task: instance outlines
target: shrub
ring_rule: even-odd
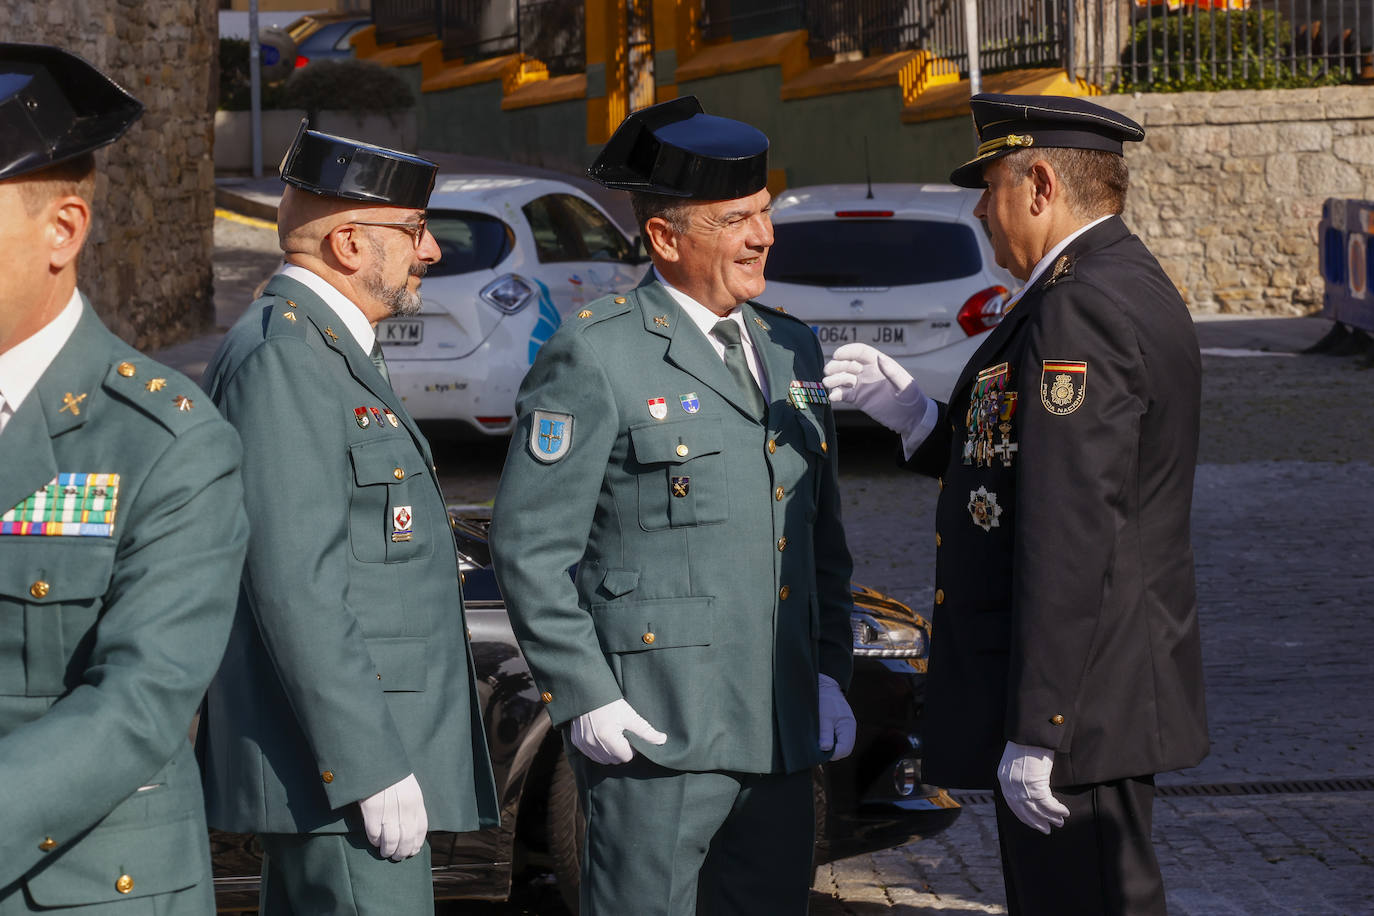
[[[1323,61],[1307,59],[1301,39],[1295,45],[1292,27],[1273,10],[1192,11],[1152,16],[1136,23],[1121,57],[1121,79],[1117,91],[1172,92],[1198,90],[1285,88],[1333,84],[1348,81],[1352,75]]]
[[[247,39],[231,38],[221,38],[219,44],[219,98],[218,107],[223,110],[248,110],[251,106],[250,44]],[[261,87],[261,104],[264,109],[283,107],[278,103],[281,92],[281,83],[271,84],[264,82]]]
[[[393,69],[363,60],[321,60],[294,72],[284,83],[279,107],[305,109],[312,118],[321,110],[342,110],[356,112],[384,112],[411,108],[416,102],[408,83]]]

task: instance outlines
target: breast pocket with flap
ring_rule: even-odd
[[[639,519],[641,528],[646,531],[720,523],[728,520],[728,493],[723,451],[723,433],[719,421],[699,418],[632,427],[629,431],[638,486]]]
[[[428,499],[428,469],[409,441],[394,436],[372,442],[356,443],[349,447],[355,485],[350,496],[349,513],[350,542],[354,556],[362,562],[401,562],[428,556],[434,547],[432,534],[434,522],[425,510],[436,503]]]

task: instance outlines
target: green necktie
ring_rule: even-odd
[[[749,370],[744,351],[740,329],[737,323],[730,319],[722,319],[713,326],[710,334],[725,345],[724,361],[727,369],[739,385],[745,395],[747,404],[752,407],[754,416],[762,418],[766,406],[759,385]]]
[[[384,380],[389,386],[390,382],[389,372],[387,368],[382,349],[379,342],[375,340],[370,355],[371,360]]]

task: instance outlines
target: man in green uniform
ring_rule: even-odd
[[[205,386],[243,438],[246,506],[253,529],[236,618],[225,660],[209,692],[203,735],[209,822],[222,829],[258,833],[265,852],[260,900],[263,914],[402,914],[433,911],[427,830],[468,831],[496,823],[496,801],[467,642],[455,550],[428,443],[389,385],[373,327],[384,317],[418,311],[420,278],[440,254],[424,213],[436,171],[434,164],[406,154],[308,130],[303,126],[281,166],[286,187],[279,211],[279,233],[287,264],[228,335],[206,371]]]
[[[953,183],[984,190],[974,213],[985,221],[998,263],[1026,282],[960,375],[948,404],[934,403],[890,358],[863,344],[840,347],[825,370],[832,397],[852,402],[901,435],[908,467],[940,478],[934,613],[925,718],[924,776],[937,785],[994,789],[1009,912],[1026,916],[1144,915],[1165,913],[1164,887],[1150,837],[1155,773],[1198,764],[1208,745],[1189,523],[1199,419],[1200,357],[1189,311],[1159,264],[1121,220],[1129,180],[1122,143],[1143,140],[1144,130],[1128,118],[1081,98],[976,95],[970,105],[982,141],[976,157],[953,172]]]
[[[91,226],[95,165],[92,151],[116,140],[142,112],[142,106],[87,62],[55,47],[2,43],[0,51],[0,238],[6,266],[0,274],[0,824],[0,915],[62,911],[204,915],[215,909],[201,786],[187,731],[227,640],[246,539],[237,436],[190,380],[138,353],[106,330],[77,286],[77,258]]]
[[[804,914],[808,903],[814,833],[811,767],[852,749],[855,723],[842,693],[851,672],[850,559],[840,521],[832,415],[819,383],[823,357],[807,325],[749,300],[764,290],[763,265],[773,240],[766,183],[767,138],[748,124],[703,114],[696,98],[686,97],[634,113],[620,126],[589,172],[607,187],[629,190],[655,269],[637,289],[593,302],[561,328],[540,352],[517,398],[520,420],[495,501],[492,551],[513,626],[554,723],[563,726],[587,824],[581,888],[582,915]]]

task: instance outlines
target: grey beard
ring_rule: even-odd
[[[420,313],[422,309],[422,299],[419,293],[410,291],[405,283],[395,287],[387,287],[382,280],[380,265],[385,261],[385,252],[375,240],[371,240],[372,250],[379,266],[365,281],[366,292],[383,303],[392,317],[409,317]],[[424,278],[429,266],[421,261],[410,268],[409,275]]]

